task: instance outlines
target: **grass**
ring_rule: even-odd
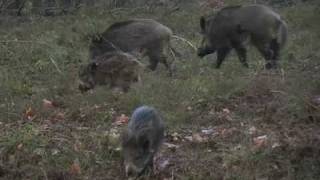
[[[263,59],[254,48],[250,48],[249,61],[250,69],[243,68],[233,52],[219,70],[213,68],[215,56],[199,59],[189,46],[177,40],[173,42],[176,48],[182,53],[182,57],[176,63],[176,73],[174,77],[168,77],[165,68],[161,67],[155,72],[147,72],[143,74],[143,81],[126,94],[116,94],[104,87],[98,87],[93,93],[81,94],[77,89],[77,75],[80,64],[87,62],[89,38],[94,33],[101,32],[114,22],[134,17],[148,17],[156,19],[171,28],[175,34],[185,38],[198,45],[200,41],[198,22],[201,12],[198,8],[176,11],[169,14],[163,9],[144,10],[140,9],[110,11],[106,9],[81,9],[76,14],[56,17],[46,17],[30,16],[29,21],[7,25],[3,24],[0,30],[0,160],[0,179],[124,179],[119,152],[113,149],[118,144],[107,136],[116,117],[122,114],[129,115],[137,106],[145,104],[152,105],[162,112],[167,126],[168,142],[172,133],[176,132],[183,137],[209,127],[220,133],[204,143],[197,143],[185,141],[172,141],[180,146],[175,152],[163,147],[161,156],[170,160],[171,166],[150,179],[160,179],[171,177],[178,179],[299,179],[315,180],[320,178],[319,139],[319,110],[310,106],[311,98],[319,94],[320,85],[319,80],[319,25],[318,8],[311,2],[277,9],[288,23],[289,29],[289,40],[281,60],[283,69],[282,73],[262,71]],[[266,134],[268,138],[267,145],[261,149],[256,149],[252,138]],[[43,107],[43,99],[48,99],[56,104],[54,108]],[[257,129],[256,135],[248,133],[251,126]],[[226,117],[223,109],[228,109],[231,113]],[[230,0],[231,5],[239,2]],[[276,142],[280,146],[272,147]]]

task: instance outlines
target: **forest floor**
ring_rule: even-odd
[[[119,118],[128,117],[137,106],[144,105],[154,106],[162,113],[166,124],[166,139],[155,161],[155,171],[144,179],[163,179],[261,180],[315,180],[320,178],[320,50],[320,28],[319,7],[312,3],[303,3],[276,9],[288,23],[289,31],[289,39],[280,59],[281,69],[274,71],[263,70],[264,60],[252,46],[249,55],[249,69],[242,67],[234,52],[230,55],[219,70],[214,68],[215,56],[200,59],[189,45],[173,38],[174,47],[183,55],[175,63],[175,74],[170,78],[165,68],[161,66],[154,72],[144,72],[141,83],[136,85],[127,93],[117,93],[104,87],[99,87],[89,93],[81,94],[77,88],[78,71],[79,65],[88,61],[88,49],[91,35],[103,31],[114,22],[135,17],[153,18],[171,28],[175,34],[186,39],[198,46],[201,40],[199,24],[199,18],[202,13],[200,7],[169,12],[165,9],[119,9],[113,10],[101,9],[81,9],[74,14],[52,17],[31,16],[26,18],[4,17],[0,19],[0,167],[0,179],[8,180],[15,179],[50,179],[54,180],[69,179],[125,179],[121,162],[118,137],[125,124],[117,124]]]

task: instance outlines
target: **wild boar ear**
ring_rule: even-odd
[[[204,32],[206,27],[206,21],[204,16],[201,16],[200,21],[200,25],[202,32]]]

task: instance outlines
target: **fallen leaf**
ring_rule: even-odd
[[[222,111],[227,114],[230,114],[230,110],[228,108],[224,108]]]
[[[253,139],[254,145],[255,148],[259,149],[265,146],[266,146],[268,138],[267,135],[263,135],[263,136],[256,137]]]
[[[42,102],[42,106],[47,109],[50,109],[54,108],[53,102],[46,99],[43,99]]]
[[[100,110],[101,106],[95,104],[94,107],[94,109],[98,110],[99,108]]]
[[[273,144],[272,147],[273,149],[279,147],[280,147],[280,143],[277,142]]]
[[[23,146],[23,144],[21,143],[17,145],[17,150],[21,150]]]
[[[121,116],[118,116],[116,119],[115,123],[116,125],[120,125],[127,124],[129,121],[129,117],[124,114],[121,114]]]
[[[191,135],[193,136],[185,136],[185,139],[191,142],[200,143],[206,142],[208,141],[208,137],[204,137],[202,136],[198,133],[194,133],[194,134]]]
[[[75,160],[71,166],[70,165],[70,170],[69,171],[71,175],[80,175],[81,174],[81,170],[80,165],[78,160]]]
[[[222,135],[220,136],[226,137],[228,130],[224,128],[223,128],[220,133]]]
[[[176,132],[174,132],[171,136],[176,137],[180,135]]]
[[[193,141],[193,140],[192,136],[186,136],[185,139],[189,141]]]
[[[174,150],[178,148],[179,148],[179,146],[174,144],[168,143],[162,143],[169,149]]]
[[[180,135],[176,132],[174,132],[174,133],[169,136],[171,136],[173,141],[178,141],[180,139]]]
[[[76,152],[80,152],[82,145],[83,144],[79,141],[76,141],[74,145],[73,144],[73,148]]]
[[[65,114],[61,112],[58,112],[55,116],[55,120],[61,120],[59,121],[64,120],[65,120]]]
[[[224,138],[229,137],[227,136],[232,136],[236,130],[236,128],[230,128],[228,129],[224,128],[220,131],[220,135]]]
[[[202,137],[199,133],[196,133],[192,135],[192,140],[193,142],[202,143],[207,141],[208,139],[206,137]]]
[[[26,109],[24,113],[24,117],[29,120],[33,120],[35,117],[35,111],[30,107]]]
[[[60,150],[56,149],[52,149],[51,152],[52,155],[56,155],[60,153]]]
[[[257,128],[253,126],[249,128],[249,134],[252,135],[256,134],[257,132]]]
[[[202,133],[206,135],[209,135],[215,132],[214,131],[213,129],[204,129],[200,131],[202,132]]]

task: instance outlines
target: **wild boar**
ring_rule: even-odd
[[[79,77],[80,81],[79,86],[79,91],[84,92],[94,88],[97,85],[108,85],[112,88],[121,88],[125,92],[129,91],[130,85],[134,82],[138,82],[140,79],[140,74],[142,70],[143,66],[135,57],[127,53],[119,52],[115,51],[113,52],[109,52],[99,56],[92,62],[80,68],[79,73]]]
[[[98,56],[104,53],[116,50],[120,50],[126,52],[135,54],[138,53],[143,55],[141,56],[148,56],[150,64],[149,67],[151,70],[155,70],[158,64],[158,62],[162,62],[171,73],[171,69],[166,59],[166,49],[173,49],[170,44],[170,40],[172,36],[172,31],[167,27],[154,20],[150,19],[133,19],[112,24],[106,31],[97,37],[93,38],[89,50],[90,58],[93,59]]]
[[[203,36],[202,44],[198,50],[198,56],[203,57],[216,51],[217,51],[217,57],[216,68],[219,68],[227,55],[233,48],[235,49],[239,59],[243,66],[248,67],[246,44],[250,41],[258,50],[263,56],[266,61],[265,67],[268,69],[272,68],[276,68],[280,50],[285,44],[287,37],[287,25],[278,14],[266,6],[260,5],[249,5],[247,6],[232,6],[221,9],[215,16],[203,17],[200,18],[200,25]]]
[[[152,171],[153,163],[153,158],[159,149],[163,141],[164,137],[164,124],[162,119],[158,111],[152,107],[146,106],[141,106],[134,111],[129,121],[127,129],[124,132],[122,138],[122,148],[124,161],[125,171],[128,178],[136,178],[140,176],[147,171]]]

